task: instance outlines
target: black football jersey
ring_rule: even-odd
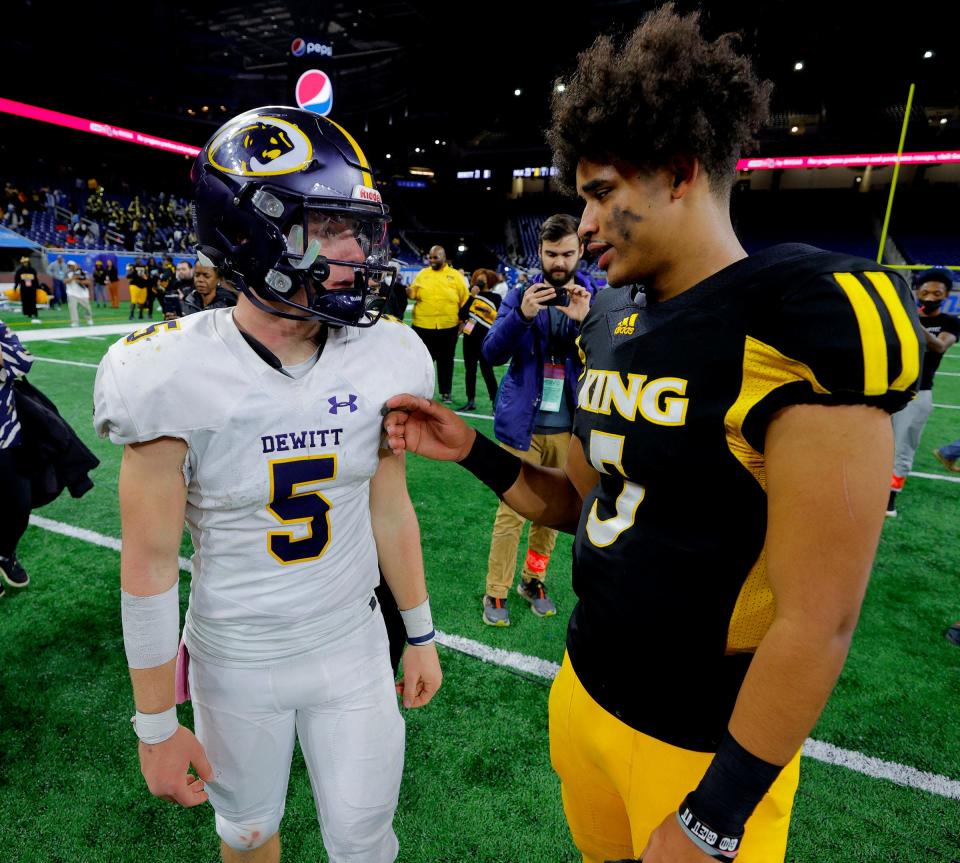
[[[632,727],[678,747],[713,752],[725,729],[754,651],[773,621],[774,603],[765,568],[766,503],[764,453],[765,430],[775,412],[791,404],[867,404],[894,413],[915,395],[922,345],[914,301],[902,277],[867,261],[799,245],[785,245],[743,259],[668,301],[653,304],[629,288],[600,291],[583,325],[580,340],[584,371],[579,381],[574,431],[601,479],[585,501],[574,545],[574,588],[579,601],[571,617],[567,645],[574,669],[592,698]]]

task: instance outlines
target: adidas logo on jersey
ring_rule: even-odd
[[[634,313],[620,320],[614,330],[614,335],[630,335],[634,334],[634,330],[638,313]]]

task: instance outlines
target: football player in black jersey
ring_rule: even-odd
[[[621,47],[601,36],[554,95],[551,143],[560,176],[585,201],[580,230],[612,287],[600,293],[581,329],[584,365],[568,462],[562,471],[522,463],[433,402],[404,395],[388,399],[385,425],[391,448],[463,463],[517,511],[534,521],[575,532],[573,584],[579,600],[568,625],[567,652],[550,698],[551,757],[562,783],[564,807],[574,840],[587,863],[642,857],[644,863],[696,863],[712,859],[762,863],[783,861],[802,745],[822,710],[846,658],[883,522],[893,445],[889,414],[913,398],[920,366],[920,331],[910,291],[900,277],[871,262],[799,245],[778,246],[748,257],[732,228],[728,209],[738,154],[766,113],[769,92],[729,37],[705,41],[696,14],[680,16],[667,6],[649,14]]]

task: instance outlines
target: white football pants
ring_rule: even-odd
[[[403,768],[405,728],[398,709],[383,617],[375,607],[366,622],[338,642],[296,657],[242,668],[221,666],[191,657],[189,674],[196,733],[213,767],[215,779],[206,785],[216,816],[218,834],[232,847],[258,847],[276,831],[283,813],[295,737],[299,738],[309,774],[322,834],[331,863],[393,863],[399,846],[392,825]]]

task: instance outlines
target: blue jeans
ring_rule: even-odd
[[[950,443],[939,448],[939,451],[943,457],[949,460],[955,460],[960,459],[960,438]]]

